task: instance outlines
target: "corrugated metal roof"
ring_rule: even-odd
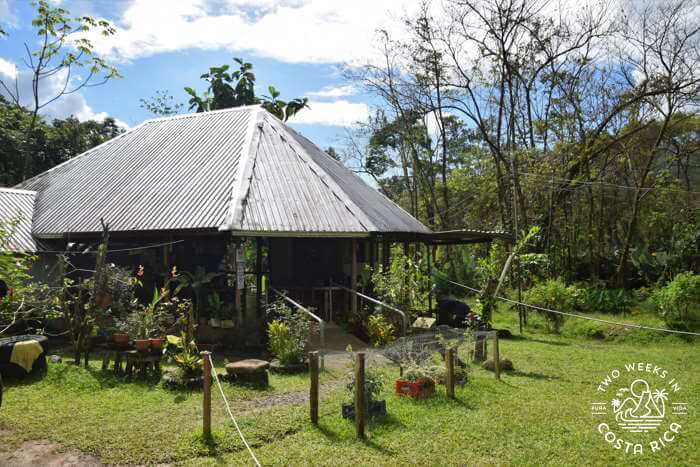
[[[426,227],[314,145],[258,106],[231,109],[150,120],[114,139],[23,183],[19,187],[38,191],[32,232],[39,238],[100,231],[100,218],[104,218],[114,232],[131,231],[212,229],[254,232],[319,234],[328,233],[366,234],[370,232],[431,232]]]
[[[381,232],[400,232],[431,233],[428,228],[380,192],[366,184],[361,178],[338,161],[331,157],[306,138],[300,135],[288,127],[288,130],[305,152],[320,168],[326,174],[337,184],[344,193],[346,198],[352,201],[355,205],[369,220],[373,226],[372,231]]]
[[[10,236],[6,243],[2,246],[14,252],[36,252],[36,245],[31,234],[31,229],[35,197],[36,192],[3,188],[0,188],[0,221],[4,224],[13,224]]]
[[[242,221],[237,225],[238,229],[250,231],[297,232],[366,232],[369,227],[363,225],[351,212],[341,198],[332,191],[314,171],[307,161],[291,147],[284,137],[284,133],[265,117],[258,126],[258,148],[254,159],[249,190],[244,202]]]
[[[39,192],[32,231],[39,237],[100,231],[100,219],[104,218],[112,231],[134,231],[218,228],[225,219],[240,159],[245,151],[252,113],[247,108],[235,111],[204,113],[149,121],[53,169],[25,182],[20,186]]]

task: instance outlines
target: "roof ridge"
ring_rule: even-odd
[[[409,216],[417,221],[422,224],[421,222],[397,203],[386,195],[380,190],[376,189],[375,191],[382,197],[397,208]],[[326,155],[328,159],[343,169],[346,170],[361,181],[364,185],[366,182],[353,171],[349,169],[343,164],[338,160],[332,157],[325,151],[321,150],[322,153]],[[303,135],[287,125],[287,130],[291,131],[301,138],[303,138],[315,146],[317,146],[314,142],[307,138]]]
[[[232,112],[245,111],[256,109],[262,109],[262,104],[253,104],[247,105],[213,110],[202,112],[192,112],[190,113],[173,115],[148,119],[143,122],[143,124],[150,123],[173,120],[200,117],[213,114]]]
[[[331,177],[326,174],[324,169],[317,164],[310,156],[305,156],[305,151],[294,138],[293,135],[285,135],[284,132],[288,132],[292,129],[280,120],[276,118],[271,122],[267,119],[268,115],[264,113],[264,120],[273,130],[277,132],[284,141],[288,144],[295,154],[303,160],[308,165],[311,170],[345,206],[348,210],[367,231],[377,231],[379,229],[369,217],[352,199],[350,195],[337,183]],[[342,193],[344,197],[339,196],[338,192]],[[280,125],[282,131],[275,126]]]
[[[260,124],[260,115],[264,114],[260,105],[258,109],[252,113],[245,138],[243,149],[237,172],[238,177],[233,180],[229,205],[224,221],[219,227],[219,230],[238,230],[242,225],[244,212],[244,208],[250,188],[253,171],[257,158],[259,143],[259,132],[255,130]]]

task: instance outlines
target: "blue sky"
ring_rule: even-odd
[[[261,92],[273,83],[282,93],[281,99],[308,96],[312,105],[291,124],[322,147],[341,145],[343,136],[356,120],[365,120],[370,111],[370,98],[344,80],[341,72],[344,66],[360,64],[372,59],[377,28],[390,26],[416,1],[380,0],[101,0],[53,0],[76,15],[88,15],[109,20],[117,27],[117,35],[109,38],[91,37],[98,53],[116,66],[123,77],[96,88],[84,89],[51,105],[45,112],[48,117],[76,116],[82,119],[112,116],[131,127],[153,116],[140,107],[139,99],[153,95],[156,90],[168,90],[178,101],[187,102],[184,86],[203,89],[199,76],[211,66],[232,63],[232,57],[242,57],[254,64]],[[0,0],[0,23],[9,35],[0,40],[0,79],[7,81],[20,80],[20,89],[28,84],[22,63],[25,41],[31,46],[37,40],[29,24],[34,13],[28,0]]]

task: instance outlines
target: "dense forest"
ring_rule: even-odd
[[[347,76],[370,92],[378,103],[369,122],[350,138],[345,155],[348,163],[375,180],[383,191],[437,231],[464,228],[500,229],[518,234],[535,225],[541,228],[531,251],[544,254],[548,276],[605,283],[612,287],[650,285],[670,278],[678,272],[698,269],[700,245],[700,119],[697,114],[700,85],[700,25],[690,2],[636,2],[620,8],[613,2],[600,2],[594,7],[577,7],[574,11],[548,1],[490,0],[449,0],[424,4],[420,14],[404,18],[402,32],[379,31],[381,57],[360,69],[351,69]],[[469,270],[470,250],[441,257],[454,272]]]

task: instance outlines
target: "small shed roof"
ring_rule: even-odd
[[[35,252],[37,248],[34,240],[31,234],[31,229],[35,198],[35,192],[5,188],[0,188],[0,220],[3,224],[3,228],[9,228],[10,235],[1,246],[8,249],[13,252],[21,253],[28,252]]]
[[[368,235],[372,233],[430,233],[429,229],[341,164],[259,106],[250,106],[150,120],[123,134],[19,185],[37,193],[32,234],[40,238],[62,237],[75,234],[99,233],[101,217],[107,222],[113,232],[227,230],[260,235],[288,234],[295,235]]]

